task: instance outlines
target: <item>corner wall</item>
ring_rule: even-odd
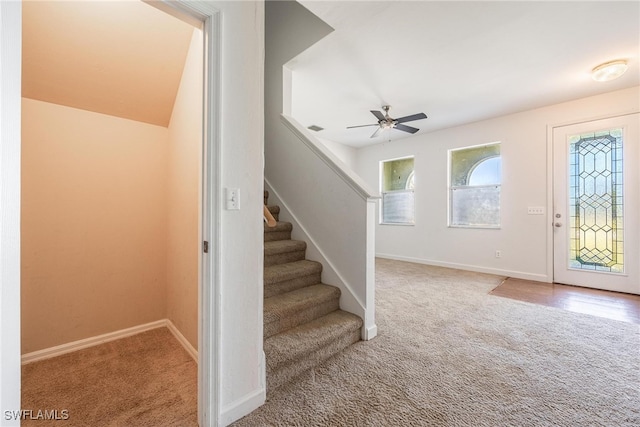
[[[198,349],[198,307],[199,260],[201,252],[200,229],[202,181],[201,171],[202,157],[202,105],[203,36],[202,31],[194,29],[191,42],[168,129],[167,186],[166,299],[166,316],[187,340],[194,349]]]
[[[376,251],[378,256],[542,281],[552,281],[551,246],[551,175],[552,159],[549,151],[548,130],[553,126],[613,116],[640,110],[640,87],[627,89],[447,129],[394,142],[375,145],[357,150],[355,170],[368,184],[377,188],[379,180],[379,161],[415,155],[415,195],[416,222],[414,226],[376,225]],[[501,229],[448,228],[448,149],[501,141],[502,170],[501,205]],[[545,215],[527,215],[527,207],[545,207]],[[502,258],[495,258],[495,250],[501,250]]]

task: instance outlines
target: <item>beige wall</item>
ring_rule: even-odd
[[[24,98],[23,105],[22,186],[22,354],[168,317],[196,350],[198,342],[199,214],[202,129],[202,32],[195,29],[170,123],[167,128]]]
[[[167,317],[194,347],[198,349],[198,260],[200,252],[199,223],[200,178],[202,142],[202,59],[203,39],[201,30],[194,30],[192,39],[169,127],[169,149],[167,173],[168,178],[167,193],[168,200],[167,263],[166,291],[167,297]]]
[[[165,318],[166,306],[165,278],[167,201],[165,187],[169,132],[166,128],[24,98],[22,105],[22,248],[21,252],[22,296],[22,354],[29,352]]]

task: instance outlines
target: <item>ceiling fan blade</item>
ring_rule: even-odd
[[[382,112],[375,110],[370,110],[371,113],[379,120],[385,120],[385,116],[382,113]]]
[[[415,133],[420,130],[417,128],[400,124],[398,124],[393,128],[395,129],[410,133],[414,134]]]
[[[376,131],[372,134],[370,138],[375,138],[378,134],[382,128],[380,127],[379,126],[377,130],[376,128]]]
[[[417,120],[423,119],[427,118],[426,114],[422,113],[412,115],[403,117],[396,119],[397,124],[398,123],[402,123]]]
[[[354,126],[351,126],[347,127],[347,129],[363,127],[375,126],[379,126],[379,124],[377,123],[373,124],[363,125]]]

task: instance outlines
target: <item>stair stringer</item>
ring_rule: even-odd
[[[292,239],[305,241],[307,243],[306,254],[306,259],[321,263],[323,267],[322,274],[322,282],[330,284],[337,287],[341,290],[340,302],[340,309],[349,312],[358,316],[364,320],[361,333],[362,340],[369,340],[374,338],[377,334],[377,327],[374,322],[373,299],[373,295],[370,295],[369,310],[366,309],[365,302],[360,299],[348,282],[338,270],[330,258],[322,249],[317,242],[310,234],[298,218],[292,211],[265,177],[265,189],[269,191],[270,205],[276,205],[280,206],[280,221],[286,221],[292,223],[293,227],[292,234]]]

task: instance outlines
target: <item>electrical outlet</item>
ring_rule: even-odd
[[[528,207],[528,212],[527,210],[528,215],[544,215],[544,207]]]
[[[501,258],[501,252],[500,250],[496,250],[495,253],[495,257],[497,258]]]
[[[226,188],[226,210],[240,210],[240,192],[238,188]]]

